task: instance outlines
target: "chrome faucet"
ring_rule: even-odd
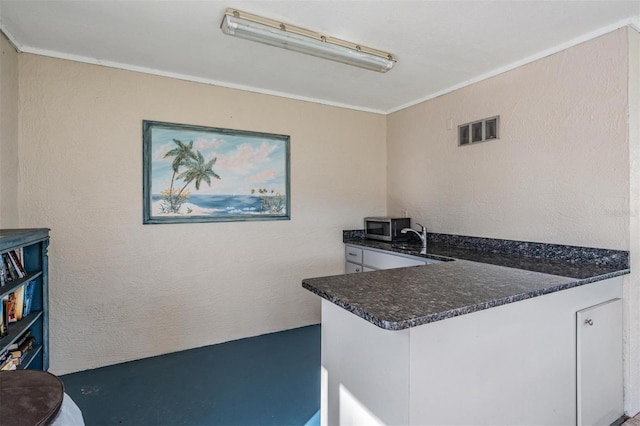
[[[421,227],[421,232],[419,232],[411,228],[403,228],[400,232],[404,234],[408,232],[412,232],[419,236],[421,240],[422,244],[422,249],[420,253],[421,254],[426,254],[427,246],[427,228],[422,225],[418,223],[416,223],[417,225]]]

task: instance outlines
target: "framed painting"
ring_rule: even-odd
[[[144,120],[143,128],[143,224],[262,220],[290,220],[290,136],[283,135],[152,121]]]

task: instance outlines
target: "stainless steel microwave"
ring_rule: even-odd
[[[404,238],[405,234],[401,234],[401,230],[404,228],[410,228],[411,224],[411,218],[381,217],[368,217],[364,219],[364,229],[365,237],[367,238],[385,241],[393,241]]]

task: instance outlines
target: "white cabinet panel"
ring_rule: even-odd
[[[322,304],[322,371],[326,378],[322,385],[322,409],[321,424],[325,426],[348,426],[409,425],[409,330],[390,331],[382,329],[323,299]]]
[[[621,299],[614,299],[577,312],[577,425],[609,425],[623,415],[622,317],[622,304]]]
[[[370,249],[349,245],[345,245],[345,273],[365,272],[377,270],[406,267],[440,263],[443,261],[438,260],[406,255],[377,249]]]
[[[347,274],[354,273],[358,273],[363,271],[362,265],[350,262],[346,262],[345,265],[345,271]]]
[[[347,262],[358,263],[362,263],[362,255],[363,249],[361,248],[356,247],[347,245],[346,247],[345,245],[345,258]]]
[[[371,250],[364,250],[363,255],[363,264],[375,269],[387,269],[405,267],[422,265],[426,265],[426,260],[406,257],[398,255],[393,255]]]

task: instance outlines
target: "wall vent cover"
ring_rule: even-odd
[[[468,123],[458,126],[458,146],[464,146],[496,139],[499,139],[499,135],[500,115]]]

